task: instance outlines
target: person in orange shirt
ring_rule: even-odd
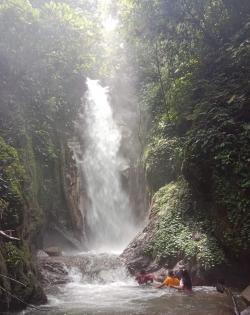
[[[168,275],[162,283],[155,288],[161,288],[165,286],[171,287],[172,286],[179,286],[180,284],[180,282],[178,278],[176,277],[175,276],[173,271],[171,269],[168,273]]]

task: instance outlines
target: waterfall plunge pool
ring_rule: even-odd
[[[157,289],[150,287],[140,287],[134,284],[117,282],[110,284],[92,284],[70,283],[60,289],[60,293],[56,296],[49,296],[49,304],[44,307],[47,311],[35,311],[33,310],[24,312],[21,314],[38,315],[46,314],[53,315],[123,315],[179,315],[226,315],[233,314],[230,309],[229,302],[226,297],[216,292],[213,288],[201,287],[195,288],[192,294],[181,293],[168,289]]]
[[[178,291],[169,288],[159,289],[155,288],[156,283],[152,286],[140,286],[135,282],[134,278],[129,275],[124,266],[120,263],[117,255],[85,253],[75,258],[82,262],[79,268],[74,266],[69,268],[69,281],[63,285],[58,285],[56,291],[48,291],[48,304],[41,307],[41,311],[30,309],[19,313],[23,315],[40,315],[44,314],[51,315],[164,315],[229,315],[233,314],[230,302],[226,296],[216,292],[215,288],[209,287],[195,287],[193,293],[176,292]]]

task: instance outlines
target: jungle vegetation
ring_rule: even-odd
[[[247,262],[250,257],[250,110],[249,106],[250,90],[250,0],[118,0],[110,3],[110,14],[119,20],[116,36],[117,40],[111,63],[108,48],[101,45],[102,26],[97,0],[1,0],[0,8],[0,230],[13,230],[20,242],[7,242],[0,239],[0,273],[12,276],[27,284],[27,291],[0,277],[0,286],[28,301],[44,299],[37,277],[37,272],[30,256],[39,245],[39,235],[46,224],[57,224],[74,232],[75,226],[67,208],[62,168],[66,167],[70,155],[67,143],[74,131],[74,122],[85,91],[85,77],[90,76],[110,83],[114,94],[122,83],[129,87],[131,93],[113,96],[118,103],[119,97],[125,99],[139,115],[135,133],[141,146],[138,164],[143,165],[147,180],[149,198],[153,198],[155,211],[161,215],[155,237],[144,251],[154,259],[193,258],[206,269],[236,260]],[[0,289],[0,308],[23,307]],[[195,232],[201,235],[197,244],[192,238]],[[174,222],[172,230],[168,230],[168,220]]]
[[[250,13],[250,2],[245,0],[195,0],[191,1],[181,0],[174,1],[168,0],[140,1],[120,0],[118,8],[122,25],[122,31],[126,39],[126,50],[136,74],[135,84],[141,121],[148,122],[140,128],[144,150],[143,159],[150,192],[155,199],[155,208],[163,212],[155,238],[146,252],[154,258],[162,259],[174,256],[194,258],[206,268],[210,268],[222,262],[230,262],[235,259],[246,261],[250,253],[250,115],[249,101]],[[201,245],[191,239],[195,232],[205,233],[206,240],[201,238]],[[179,198],[176,205],[171,202],[171,198],[176,199],[176,189],[169,195],[173,185],[179,185]],[[188,188],[186,205],[180,206],[184,186]],[[175,228],[167,227],[172,222]]]

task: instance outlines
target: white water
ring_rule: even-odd
[[[108,95],[108,89],[101,86],[98,81],[87,79],[88,90],[80,118],[80,122],[78,126],[78,131],[84,144],[78,156],[78,166],[81,170],[85,181],[85,187],[89,199],[86,217],[87,229],[87,236],[88,248],[102,252],[119,251],[123,250],[135,234],[136,229],[133,220],[133,215],[128,197],[122,188],[121,181],[121,171],[124,166],[125,162],[119,152],[121,139],[121,133],[113,117],[112,109],[109,102]]]
[[[46,313],[48,315],[111,315],[181,315],[185,314],[194,315],[232,315],[226,296],[216,292],[215,288],[207,287],[196,287],[193,294],[182,293],[170,288],[158,289],[153,286],[139,286],[127,273],[124,267],[118,265],[116,268],[107,269],[102,271],[90,280],[90,275],[86,275],[76,268],[71,269],[69,275],[69,283],[58,287],[58,291],[56,295],[48,295],[49,304],[42,307],[46,312],[39,312],[32,310],[24,312],[21,314],[32,315],[41,315]],[[93,266],[95,266],[96,260],[100,261],[100,254],[95,257],[91,256],[93,260]],[[114,260],[114,256],[112,256],[110,261]]]

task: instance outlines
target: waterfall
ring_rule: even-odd
[[[133,215],[128,196],[122,188],[121,181],[121,170],[124,166],[125,161],[122,158],[119,153],[121,138],[121,133],[113,117],[112,109],[109,102],[108,95],[108,89],[101,86],[98,81],[87,79],[87,83],[88,89],[80,118],[80,123],[78,126],[78,132],[84,143],[78,167],[81,169],[85,183],[85,187],[89,201],[86,215],[87,235],[87,244],[90,249],[106,251],[123,249],[135,234],[135,227],[133,221]]]

